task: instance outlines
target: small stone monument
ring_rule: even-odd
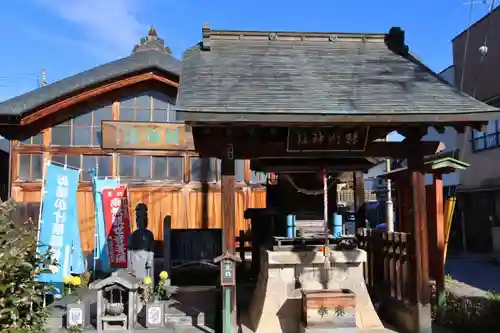
[[[92,283],[89,287],[97,291],[97,311],[96,315],[97,327],[97,332],[114,332],[119,331],[132,332],[137,324],[138,301],[138,290],[141,281],[126,270],[122,269],[114,272],[107,278],[102,280],[98,280]]]
[[[128,245],[128,270],[134,273],[134,274],[138,279],[142,280],[146,277],[150,277],[154,280],[154,236],[152,232],[147,229],[148,224],[147,207],[144,203],[139,203],[136,207],[136,221],[137,229],[130,235]]]
[[[85,327],[90,320],[86,320],[87,315],[86,307],[84,303],[78,298],[75,303],[71,303],[67,305],[66,312],[66,329],[70,328],[74,326],[78,326]]]

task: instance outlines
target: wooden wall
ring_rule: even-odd
[[[43,109],[33,114],[37,121],[24,127],[18,140],[13,141],[11,169],[12,189],[11,196],[15,201],[25,204],[22,216],[28,216],[38,223],[44,160],[63,163],[83,170],[77,195],[79,227],[84,251],[93,251],[94,239],[95,210],[90,179],[88,171],[95,166],[99,176],[120,177],[123,183],[129,184],[129,200],[133,226],[135,229],[135,208],[138,203],[144,203],[148,206],[149,228],[154,234],[156,240],[163,240],[163,217],[169,214],[172,218],[172,228],[178,229],[221,228],[220,168],[217,163],[193,168],[190,161],[198,156],[190,132],[186,134],[185,142],[187,146],[178,149],[166,150],[145,150],[116,151],[101,149],[102,131],[101,120],[156,122],[175,122],[175,104],[176,88],[164,83],[142,82],[129,87],[89,98],[76,104],[57,104],[52,111]],[[262,208],[266,206],[265,181],[251,173],[249,161],[236,161],[236,179],[236,235],[242,229],[247,231],[249,222],[242,218],[245,208]],[[177,168],[180,172],[158,175],[154,173],[155,163],[150,160],[147,167],[137,163],[138,158],[146,159],[167,158],[178,161]],[[204,185],[201,179],[202,169],[212,176]],[[126,163],[125,158],[134,160],[133,164]],[[90,165],[85,161],[95,163]]]
[[[150,187],[129,188],[129,197],[133,229],[135,229],[135,206],[139,203],[145,203],[148,207],[149,228],[154,234],[156,240],[163,240],[163,217],[168,215],[172,216],[172,228],[177,229],[221,228],[221,199],[220,188],[212,187],[205,193],[198,188],[164,186]],[[83,250],[90,253],[94,246],[94,229],[95,223],[94,204],[91,188],[81,188],[77,194],[79,224]],[[266,193],[265,188],[252,188],[245,185],[236,189],[236,217],[235,236],[242,230],[249,230],[249,221],[242,218],[245,208],[261,208],[266,206]],[[12,194],[12,198],[18,202],[31,206],[27,215],[37,222],[38,209],[40,200],[40,188],[22,188],[22,186],[14,186]]]

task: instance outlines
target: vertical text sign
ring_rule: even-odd
[[[47,168],[42,205],[42,211],[39,232],[39,240],[42,251],[47,251],[49,247],[57,264],[50,267],[52,274],[43,274],[39,279],[44,282],[62,282],[65,276],[71,274],[71,258],[74,251],[81,251],[80,239],[74,239],[79,236],[76,197],[80,171],[53,164],[49,164]]]
[[[104,189],[102,193],[102,197],[104,208],[104,216],[106,227],[106,231],[108,243],[108,250],[110,266],[123,268],[127,267],[127,260],[128,240],[130,233],[130,221],[128,207],[126,186],[119,186],[118,188],[112,189]]]

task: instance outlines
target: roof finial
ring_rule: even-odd
[[[392,27],[389,32],[389,33],[385,35],[385,42],[388,48],[395,53],[400,55],[404,57],[409,55],[409,47],[405,43],[405,34],[404,30],[399,27]]]
[[[140,43],[134,47],[133,52],[134,53],[142,51],[150,51],[152,50],[160,52],[164,52],[171,55],[171,51],[169,47],[164,45],[163,39],[159,38],[156,30],[152,24],[148,31],[147,36],[141,38]]]
[[[157,33],[153,25],[152,24],[148,32],[148,36],[153,37],[158,37]]]

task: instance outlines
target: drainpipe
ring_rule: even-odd
[[[390,232],[394,232],[394,216],[392,196],[392,186],[391,181],[388,176],[387,178],[386,176],[386,217],[387,231]],[[391,162],[390,158],[387,158],[385,162],[386,162],[386,171],[387,173],[391,171]],[[389,142],[389,134],[387,134],[385,142]]]

